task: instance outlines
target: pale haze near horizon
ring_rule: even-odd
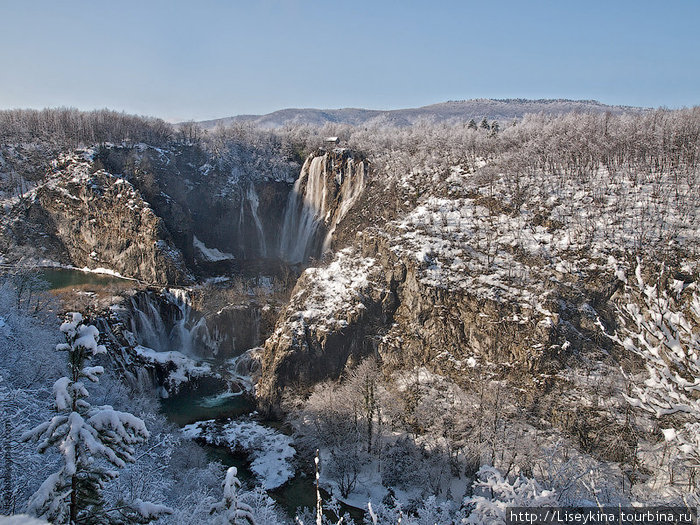
[[[239,114],[261,114],[288,107],[396,109],[471,98],[550,98],[595,99],[607,104],[673,108],[700,104],[700,39],[696,26],[700,16],[700,1],[543,2],[442,2],[435,6],[424,2],[289,2],[165,2],[5,1],[0,4],[0,108],[65,106],[86,109],[105,108],[160,117],[171,121],[212,119]]]

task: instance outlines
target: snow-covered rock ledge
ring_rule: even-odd
[[[183,384],[188,383],[196,379],[210,377],[219,379],[220,375],[212,371],[211,366],[207,363],[198,363],[189,357],[178,351],[165,351],[159,352],[147,347],[140,345],[136,345],[133,349],[134,353],[142,360],[147,363],[151,364],[162,369],[162,376],[161,381],[163,388],[161,392],[161,397],[168,397],[169,394],[174,394],[178,392]]]
[[[181,431],[186,438],[202,440],[211,445],[230,447],[233,451],[245,451],[252,460],[250,468],[262,485],[264,489],[269,490],[281,486],[293,477],[294,471],[291,461],[296,452],[292,445],[292,438],[252,421],[230,421],[223,423],[211,420],[197,422],[186,426]]]

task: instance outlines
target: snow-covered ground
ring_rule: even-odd
[[[294,471],[291,461],[296,452],[292,445],[293,441],[290,437],[275,431],[254,421],[230,421],[226,423],[219,423],[214,420],[196,422],[186,426],[181,430],[184,436],[191,439],[199,438],[211,444],[219,446],[225,446],[233,450],[245,451],[253,459],[250,468],[264,488],[269,490],[280,486],[293,477]]]
[[[231,260],[235,258],[233,254],[222,252],[215,248],[209,248],[201,241],[195,236],[193,238],[193,245],[198,251],[202,258],[207,261],[214,262],[222,261]]]

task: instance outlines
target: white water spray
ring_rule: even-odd
[[[265,257],[267,256],[266,242],[264,232],[260,218],[258,214],[259,202],[258,196],[252,183],[248,187],[246,195],[254,222],[256,227],[260,250],[260,256]]]

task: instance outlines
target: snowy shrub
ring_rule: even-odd
[[[247,505],[251,508],[251,513],[256,523],[263,525],[266,524],[283,524],[288,522],[287,518],[283,516],[281,511],[276,502],[259,486],[254,489],[249,491],[241,492],[238,500]]]
[[[607,336],[630,352],[642,358],[646,369],[646,380],[631,382],[631,390],[624,398],[633,406],[643,410],[657,418],[677,416],[680,422],[674,427],[662,429],[664,440],[675,447],[676,458],[691,468],[695,468],[700,460],[700,341],[700,300],[695,283],[686,283],[669,276],[664,267],[654,285],[645,282],[641,262],[637,261],[634,278],[628,282],[623,272],[619,275],[624,281],[624,286],[615,304],[618,324],[617,332]]]
[[[401,522],[407,525],[433,525],[437,523],[447,525],[459,523],[461,516],[458,511],[457,506],[453,501],[440,501],[434,496],[429,496],[417,510],[416,516]]]
[[[466,524],[505,524],[506,508],[512,506],[525,507],[550,506],[556,504],[556,497],[553,491],[543,489],[536,480],[521,476],[515,479],[512,483],[503,476],[499,470],[489,466],[482,466],[477,475],[477,480],[473,483],[474,495],[465,499],[464,505],[472,511],[462,522]]]
[[[395,504],[387,504],[383,502],[375,505],[368,503],[368,510],[364,521],[365,525],[394,525],[398,524],[405,525],[451,525],[460,523],[464,515],[453,501],[438,500],[435,496],[431,496],[421,502],[416,502],[415,507],[411,510],[398,508]]]
[[[401,515],[401,510],[395,507],[396,505],[385,504],[384,502],[376,504],[369,502],[368,505],[368,511],[365,515],[364,521],[364,525],[396,524]]]

